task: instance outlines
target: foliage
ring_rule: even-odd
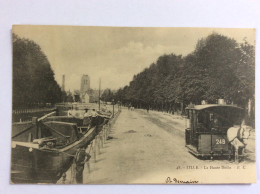
[[[114,100],[114,95],[112,91],[109,89],[105,89],[102,94],[101,96],[101,100],[107,102],[112,102],[113,98]]]
[[[13,108],[22,107],[29,107],[43,105],[47,103],[52,103],[61,102],[62,94],[60,87],[55,80],[53,71],[47,58],[39,46],[34,42],[30,40],[26,39],[20,39],[17,35],[13,34]]]
[[[199,104],[203,99],[211,103],[216,103],[217,99],[222,98],[239,105],[245,107],[249,99],[254,98],[255,47],[249,44],[246,40],[241,44],[237,43],[234,39],[229,38],[219,34],[214,33],[198,41],[195,50],[191,53],[184,57],[173,54],[160,56],[156,63],[151,64],[150,67],[135,75],[129,85],[118,90],[114,97],[124,104],[130,104],[139,107],[145,107],[149,106],[155,109],[162,110],[173,111],[180,108],[180,104],[188,105],[190,103]]]

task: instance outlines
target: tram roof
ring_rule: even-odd
[[[237,109],[241,110],[244,109],[235,105],[231,105],[219,104],[206,104],[204,105],[197,105],[191,106],[189,105],[186,109],[200,110],[209,109],[207,108],[222,107],[228,107]]]

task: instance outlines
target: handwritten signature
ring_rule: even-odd
[[[193,180],[195,181],[191,180],[179,180],[175,178],[167,177],[165,181],[168,185],[169,183],[184,184],[196,184],[200,181]]]

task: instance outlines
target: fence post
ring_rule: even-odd
[[[94,156],[94,162],[96,162],[96,138],[93,140],[94,142],[93,152]]]
[[[90,164],[88,159],[87,164],[88,172],[90,173],[91,172],[90,169]]]
[[[106,142],[107,139],[107,125],[106,125],[104,133],[104,138]]]
[[[103,136],[102,138],[103,131],[103,127],[101,131],[99,134],[99,138],[101,142],[101,148],[103,148]]]
[[[96,138],[98,149],[98,154],[100,154],[100,142],[99,135],[97,135]]]

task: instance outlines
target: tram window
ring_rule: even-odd
[[[209,114],[210,120],[211,121],[215,120],[214,119],[214,114],[212,113]]]
[[[191,110],[189,110],[190,122],[190,127],[193,131],[194,129],[194,118],[193,111]]]
[[[192,117],[192,123],[193,127],[192,127],[194,131],[196,131],[197,123],[197,115],[195,110],[192,111],[192,115],[193,119]]]
[[[219,120],[216,116],[213,121],[213,125],[214,127],[218,127],[219,125]]]
[[[206,118],[205,112],[200,112],[198,115],[198,123],[205,123],[206,119],[205,116]]]
[[[189,117],[191,120],[192,116],[192,110],[189,110]]]
[[[198,121],[197,128],[198,128],[197,130],[201,132],[203,132],[207,131],[207,126],[206,128],[207,120],[207,113],[203,111],[202,111],[200,112],[199,112],[197,120]]]
[[[220,115],[214,114],[213,115],[212,120],[210,122],[210,126],[211,130],[217,132],[221,132],[222,130],[223,121],[222,121],[221,117],[218,116]]]
[[[187,119],[190,119],[190,111],[186,111],[187,117]]]

